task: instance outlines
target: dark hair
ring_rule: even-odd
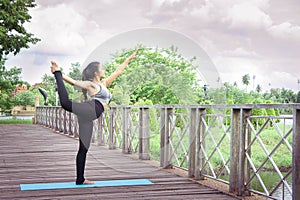
[[[91,62],[91,63],[87,65],[87,67],[83,70],[82,75],[82,80],[85,81],[92,81],[95,75],[95,72],[99,71],[100,62]],[[84,99],[87,100],[87,91],[86,89],[82,89],[83,95],[84,95]]]

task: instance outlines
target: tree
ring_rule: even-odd
[[[250,75],[249,74],[245,74],[242,78],[242,81],[245,86],[246,84],[246,90],[247,92],[247,88],[250,83]]]
[[[70,71],[68,75],[70,77],[74,79],[75,80],[81,80],[82,78],[82,73],[80,69],[80,63],[78,62],[74,63],[71,63],[71,66]]]
[[[300,103],[300,91],[298,91],[297,96],[297,102],[295,103]]]
[[[49,106],[53,105],[52,106],[56,105],[57,98],[58,98],[56,89],[57,85],[55,79],[53,75],[49,75],[45,74],[42,78],[42,83],[38,86],[42,88],[47,92],[47,99]],[[80,88],[77,87],[73,87],[73,86],[69,84],[65,84],[65,86],[68,92],[69,96],[69,98],[75,101],[82,101],[83,99],[82,93]],[[81,80],[81,76],[80,65],[77,61],[77,63],[72,63],[71,66],[68,76],[76,80]],[[41,94],[39,94],[40,99],[43,99]],[[61,68],[62,74],[64,71],[63,67]],[[43,105],[43,102],[39,103]],[[60,104],[59,100],[57,103]]]
[[[68,76],[74,79],[75,80],[82,80],[82,73],[80,67],[80,63],[78,62],[74,63],[71,63],[71,67],[70,70],[68,74]],[[73,87],[73,89],[69,88],[68,92],[73,92],[69,95],[73,97],[71,98],[76,101],[83,101],[84,99],[82,92],[82,89],[78,87]],[[67,87],[68,89],[68,86]]]
[[[14,105],[17,106],[24,106],[26,109],[26,106],[34,106],[35,104],[35,96],[33,92],[31,91],[26,91],[19,93],[15,95],[14,100]]]
[[[296,96],[292,90],[283,88],[281,90],[280,96],[282,101],[280,102],[283,103],[292,103],[296,102]]]
[[[128,102],[123,102],[123,100],[127,101],[129,95],[129,103],[132,104],[143,101],[150,100],[155,104],[188,104],[197,103],[198,97],[197,93],[201,88],[199,90],[200,85],[197,81],[196,72],[196,67],[192,63],[193,59],[187,60],[180,55],[175,47],[165,48],[167,49],[149,48],[139,46],[139,58],[131,61],[131,62],[124,72],[109,86],[113,94],[113,101],[119,104],[128,104]],[[129,49],[113,54],[113,61],[111,62],[103,64],[107,74],[109,74],[113,72],[119,64],[123,62],[127,56],[131,54],[136,49]]]
[[[15,55],[20,52],[21,48],[29,48],[29,43],[36,44],[40,39],[33,37],[33,34],[27,32],[23,26],[25,22],[30,22],[31,17],[28,13],[28,9],[36,6],[33,0],[0,0],[0,60],[4,57],[2,56],[12,53]]]
[[[252,110],[252,115],[255,116],[266,116],[267,112],[266,114],[266,109],[262,108],[255,108],[253,109]],[[263,118],[253,118],[252,121],[253,124],[256,124],[257,128],[264,124],[265,123],[265,119]],[[264,103],[264,100],[259,98],[258,98],[253,101],[254,104],[260,104]]]
[[[1,59],[3,60],[0,60],[0,108],[3,110],[10,110],[13,105],[12,97],[12,93],[15,88],[16,85],[18,84],[22,84],[22,82],[20,78],[21,70],[22,72],[21,68],[14,67],[9,70],[6,69],[4,65],[5,59]]]
[[[260,85],[258,84],[256,88],[256,92],[259,93],[263,90],[262,89]]]

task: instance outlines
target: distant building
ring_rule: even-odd
[[[28,90],[28,88],[26,84],[21,84],[23,85],[17,84],[16,87],[13,92],[13,96],[15,96],[17,94]]]

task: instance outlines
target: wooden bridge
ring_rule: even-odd
[[[148,179],[155,184],[150,185],[140,186],[129,186],[107,187],[76,189],[66,189],[23,191],[20,190],[20,184],[35,183],[44,183],[67,182],[74,181],[75,177],[75,159],[78,143],[76,139],[57,133],[52,130],[39,125],[0,125],[0,175],[1,179],[0,186],[0,199],[73,199],[176,199],[220,199],[227,200],[235,198],[216,190],[199,184],[185,177],[182,177],[158,167],[153,163],[149,161],[142,161],[137,159],[133,156],[123,156],[119,150],[109,150],[105,147],[101,146],[92,145],[87,157],[86,176],[92,180],[112,180],[135,179],[137,178]]]
[[[153,181],[153,185],[141,186],[98,188],[74,189],[39,191],[20,191],[19,185],[23,183],[42,183],[74,181],[75,171],[75,157],[77,149],[78,125],[76,116],[58,107],[37,107],[35,119],[36,125],[0,125],[1,158],[0,175],[3,180],[0,184],[1,195],[0,199],[16,199],[20,198],[37,199],[81,199],[85,198],[94,199],[117,199],[121,198],[136,199],[231,199],[238,197],[245,197],[256,194],[273,199],[297,199],[300,195],[300,104],[260,104],[258,105],[205,105],[185,106],[179,105],[169,106],[116,106],[107,111],[98,120],[94,121],[94,134],[92,138],[93,144],[88,154],[86,175],[90,179],[98,181],[103,180],[117,180],[141,178]],[[226,185],[225,190],[227,194],[203,185],[199,184],[203,180],[212,180]],[[271,171],[275,178],[271,185],[266,182],[271,177],[263,175],[266,170]],[[275,111],[284,110],[292,115],[266,115],[266,113],[277,113]],[[282,157],[287,165],[280,163]],[[183,176],[175,175],[179,170]],[[270,137],[275,142],[270,145]]]

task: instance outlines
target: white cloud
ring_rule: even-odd
[[[38,45],[34,46],[33,45],[33,49],[47,53],[56,53],[65,54],[69,55],[78,53],[86,44],[85,42],[84,33],[86,33],[86,29],[89,25],[93,26],[92,22],[89,22],[82,16],[71,7],[64,4],[59,4],[52,7],[47,7],[33,10],[31,13],[34,17],[32,19],[31,23],[27,25],[27,28],[31,30],[35,35],[41,39]]]
[[[244,31],[249,31],[253,30],[255,31],[261,29],[265,29],[271,26],[272,22],[272,21],[269,15],[268,15],[264,12],[258,7],[248,2],[237,4],[236,4],[231,7],[228,11],[227,16],[224,21],[225,22],[229,23],[230,28],[232,29]]]
[[[292,40],[296,40],[296,41],[300,42],[300,26],[296,25],[294,25],[288,22],[285,22],[278,25],[274,25],[268,29],[269,33],[274,37],[280,39]]]
[[[233,50],[229,50],[225,51],[222,53],[220,54],[222,55],[228,57],[226,56],[231,57],[237,57],[244,58],[242,57],[254,58],[258,58],[259,56],[255,51],[251,51],[245,50],[245,49],[241,47],[237,47],[237,48]]]
[[[273,72],[284,72],[300,78],[299,69],[300,45],[299,41],[300,33],[300,18],[296,9],[300,1],[290,0],[283,1],[279,0],[228,0],[224,1],[216,0],[133,0],[129,1],[113,0],[86,1],[82,0],[73,1],[69,0],[53,0],[49,1],[37,0],[38,6],[31,10],[32,20],[26,27],[31,32],[43,40],[15,57],[9,57],[8,64],[23,67],[23,77],[34,83],[34,78],[38,80],[43,73],[49,73],[49,60],[54,59],[62,66],[68,67],[73,62],[83,62],[91,51],[107,39],[126,31],[146,27],[160,27],[180,32],[192,38],[207,52],[223,75],[223,81],[240,80],[245,73],[256,74],[256,83],[260,82],[266,85],[271,82],[273,86],[281,84],[290,84],[291,77],[285,75],[279,80],[280,75],[274,75]],[[32,78],[32,71],[36,72]],[[98,59],[101,61],[101,54]]]
[[[232,51],[224,52],[218,56],[213,59],[215,63],[221,78],[222,82],[228,82],[232,84],[236,82],[240,88],[245,88],[242,82],[242,76],[246,74],[250,74],[251,82],[248,89],[255,89],[258,84],[262,87],[263,91],[269,90],[271,86],[272,87],[292,87],[292,83],[291,78],[296,76],[296,74],[291,74],[290,72],[286,72],[282,67],[278,69],[274,64],[267,60],[257,56],[255,52],[249,52],[242,49],[236,49]],[[254,85],[253,84],[253,76],[255,76]],[[284,76],[280,77],[280,74],[284,74]],[[290,77],[286,76],[290,73]],[[251,55],[254,54],[254,56]]]

